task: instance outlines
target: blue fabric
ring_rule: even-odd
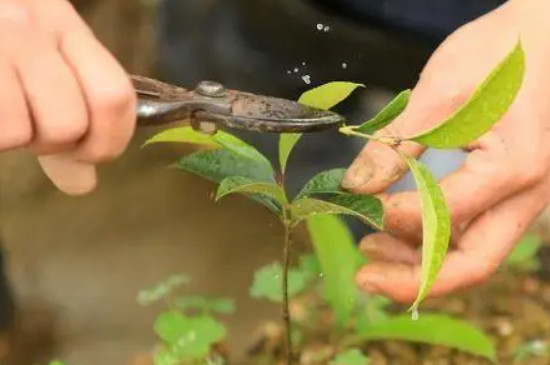
[[[504,0],[309,0],[313,2],[323,3],[342,12],[354,17],[359,20],[372,21],[404,31],[410,31],[426,37],[441,39],[445,37],[458,27],[494,9],[505,2]]]

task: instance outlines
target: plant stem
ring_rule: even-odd
[[[347,136],[355,136],[360,137],[366,139],[374,140],[391,146],[396,146],[402,142],[398,139],[390,137],[386,137],[376,136],[356,131],[354,126],[344,126],[339,129],[339,132]]]
[[[285,234],[283,250],[283,273],[282,277],[283,295],[283,302],[282,315],[285,327],[286,337],[286,351],[287,365],[292,365],[293,361],[293,354],[291,332],[291,323],[289,305],[288,282],[288,276],[290,264],[292,239],[291,238],[291,228],[289,223],[285,222]]]

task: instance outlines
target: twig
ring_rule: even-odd
[[[289,306],[288,279],[289,272],[292,240],[291,237],[291,229],[289,224],[285,223],[285,238],[283,252],[283,260],[284,262],[282,279],[283,293],[283,302],[282,315],[285,327],[286,337],[286,349],[287,365],[292,365],[293,361],[293,354],[291,332],[291,324]]]
[[[356,126],[344,126],[339,129],[339,132],[347,136],[355,136],[376,141],[392,146],[398,146],[401,142],[398,138],[389,137],[377,136],[356,131]]]

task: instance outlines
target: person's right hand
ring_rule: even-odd
[[[96,183],[95,165],[112,159],[120,155],[127,146],[135,128],[135,109],[136,97],[129,77],[111,54],[103,47],[67,0],[0,0],[0,151],[23,148],[37,155],[45,173],[59,189],[69,194],[83,194],[92,190]]]

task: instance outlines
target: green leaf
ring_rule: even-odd
[[[378,198],[371,196],[357,196],[349,194],[334,197],[327,201],[309,198],[301,198],[292,202],[291,207],[291,213],[294,225],[298,224],[300,221],[312,216],[329,214],[348,215],[353,216],[378,229],[383,229],[383,224],[384,216],[382,204]]]
[[[153,361],[155,365],[174,365],[179,364],[180,360],[170,349],[165,347],[161,347],[155,351],[153,358]]]
[[[403,155],[413,175],[419,193],[422,216],[423,234],[422,257],[422,268],[420,288],[415,301],[409,310],[413,310],[413,316],[417,315],[418,306],[428,293],[436,279],[443,262],[449,244],[451,229],[450,215],[445,200],[443,193],[438,185],[437,181],[428,168],[413,158]]]
[[[186,296],[177,298],[175,302],[175,308],[182,310],[195,309],[221,314],[228,314],[234,312],[235,309],[233,300],[224,298],[208,298],[200,296]]]
[[[278,145],[279,160],[281,171],[284,175],[287,165],[288,159],[293,149],[303,134],[295,133],[288,133],[286,134],[281,134],[279,138],[279,147]]]
[[[307,91],[300,96],[298,102],[302,104],[324,110],[330,109],[345,99],[358,87],[363,87],[365,85],[348,82],[331,82]],[[281,172],[284,174],[287,165],[288,159],[293,149],[302,136],[300,133],[290,133],[288,134],[281,134],[278,147],[279,161]]]
[[[308,281],[312,281],[320,277],[321,271],[320,264],[315,254],[308,254],[300,256],[300,265],[299,267],[300,271],[304,273]]]
[[[156,143],[188,143],[217,148],[221,147],[211,136],[204,133],[197,132],[188,126],[184,127],[179,127],[163,130],[147,140],[143,145],[144,146]]]
[[[223,147],[229,151],[234,153],[240,156],[246,157],[258,162],[267,165],[273,174],[273,169],[270,161],[262,154],[255,148],[236,137],[228,133],[222,131],[218,131],[214,136],[213,134],[213,139]]]
[[[230,152],[223,150],[215,150],[211,151],[201,151],[185,156],[179,160],[175,167],[182,170],[192,173],[212,181],[219,183],[225,178],[237,176],[251,179],[255,181],[274,182],[273,172],[271,168],[252,160],[238,156]],[[270,199],[260,195],[251,194],[250,198],[264,205],[274,213],[280,214],[280,207]]]
[[[222,148],[239,156],[250,159],[269,167],[273,174],[272,166],[268,159],[264,156],[255,148],[233,135],[220,130],[215,135],[209,135],[195,130],[190,126],[184,126],[163,131],[146,141],[145,145],[164,142],[176,142],[196,144],[216,148]]]
[[[215,182],[220,182],[227,177],[236,176],[242,176],[255,180],[273,182],[275,181],[271,169],[255,161],[238,156],[230,152],[223,150],[215,150],[211,151],[201,151],[190,154],[181,158],[177,163],[175,167],[195,174]]]
[[[324,295],[333,309],[338,326],[342,328],[350,319],[355,306],[358,292],[354,279],[358,266],[362,263],[362,258],[355,246],[354,238],[345,223],[337,216],[326,215],[310,216],[306,221],[308,231],[323,274],[323,289]]]
[[[328,364],[331,365],[369,365],[370,361],[369,357],[365,356],[358,348],[352,348],[340,353]]]
[[[270,300],[274,302],[281,302],[283,298],[282,291],[282,267],[280,263],[275,263],[259,269],[255,273],[253,283],[250,291],[250,295],[255,298],[262,298]],[[293,297],[303,291],[306,287],[308,283],[308,279],[307,274],[295,268],[290,268],[288,275],[288,289],[289,297]]]
[[[325,110],[330,109],[338,104],[348,97],[357,87],[364,87],[363,84],[348,82],[337,81],[333,82],[330,82],[315,88],[309,90],[302,94],[298,101],[300,103],[312,107]]]
[[[501,119],[515,99],[522,84],[525,71],[525,58],[521,43],[519,40],[514,49],[495,68],[476,90],[467,102],[452,115],[434,128],[408,138],[426,146],[438,148],[459,148],[477,139],[487,132],[497,122]]]
[[[387,320],[369,326],[364,333],[357,337],[357,341],[398,340],[425,343],[435,345],[450,347],[495,361],[496,359],[496,351],[491,339],[479,329],[465,321],[454,319],[449,316],[431,314],[424,315],[415,321],[411,320],[409,316],[397,316]]]
[[[182,314],[177,312],[165,312],[158,316],[154,326],[155,331],[160,338],[165,341],[169,343],[173,343],[178,340],[182,333],[183,333],[187,330],[188,322],[188,318]]]
[[[302,189],[295,198],[298,199],[302,197],[318,194],[344,194],[345,192],[341,187],[341,182],[347,169],[332,169],[330,170],[324,171],[316,175],[310,180],[306,183]]]
[[[212,345],[222,340],[226,335],[226,331],[225,327],[210,316],[187,317],[181,313],[177,312],[167,312],[160,315],[155,322],[155,331],[160,338],[168,343],[172,352],[179,359],[194,360],[203,358],[209,354]]]
[[[216,201],[230,194],[237,193],[247,193],[260,194],[268,197],[274,200],[282,206],[286,204],[287,200],[285,193],[281,187],[274,183],[258,182],[242,177],[229,177],[220,182],[215,199]]]
[[[358,126],[355,130],[367,134],[372,134],[388,125],[398,116],[402,113],[408,104],[411,94],[411,90],[405,90],[400,93],[378,113],[378,114],[368,121]]]
[[[217,299],[211,299],[210,298],[208,307],[209,307],[211,311],[220,314],[229,314],[235,312],[235,304],[233,300],[231,299],[219,298]]]
[[[148,305],[166,297],[168,295],[176,288],[182,285],[189,283],[190,279],[187,275],[176,274],[178,275],[172,275],[162,282],[150,288],[142,290],[138,293],[137,301],[142,305]]]
[[[389,319],[389,315],[385,309],[392,301],[388,298],[382,296],[376,295],[374,296],[369,296],[365,304],[361,307],[357,316],[356,328],[358,333],[360,334],[367,330],[370,325]]]

